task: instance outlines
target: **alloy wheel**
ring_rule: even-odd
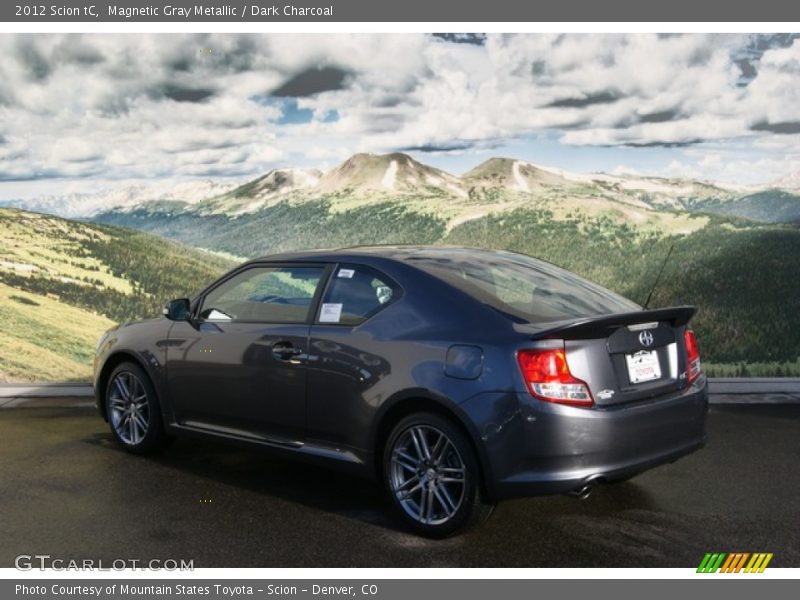
[[[425,525],[440,525],[449,521],[459,510],[464,500],[466,488],[466,466],[454,444],[440,429],[426,425],[415,425],[405,430],[397,439],[391,451],[390,466],[390,483],[392,491],[404,511],[414,520]]]
[[[150,423],[150,408],[145,387],[138,377],[132,373],[123,370],[114,377],[109,388],[109,397],[108,404],[111,423],[120,439],[125,443],[135,446],[141,443],[147,433]]]

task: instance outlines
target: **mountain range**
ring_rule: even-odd
[[[109,187],[93,193],[73,193],[62,195],[47,195],[35,197],[31,199],[10,199],[0,200],[0,207],[17,208],[69,218],[85,218],[108,210],[140,205],[160,201],[179,201],[186,204],[191,204],[213,196],[222,194],[236,187],[237,183],[215,181],[205,179],[176,182],[140,183]]]
[[[557,194],[600,202],[609,201],[644,209],[714,213],[740,217],[761,222],[791,222],[800,220],[800,173],[791,174],[765,186],[739,186],[691,179],[633,175],[581,174],[510,158],[491,158],[460,176],[423,164],[402,152],[382,155],[356,154],[334,168],[326,171],[310,168],[280,168],[242,184],[199,180],[168,184],[139,184],[108,189],[89,194],[52,195],[25,200],[2,200],[0,206],[10,206],[72,218],[91,218],[103,213],[141,210],[233,215],[250,214],[285,200],[298,201],[346,195],[348,201],[372,202],[380,196],[403,199],[436,198],[464,211],[461,217],[468,217],[470,205],[483,204],[502,195],[508,206],[494,207],[503,209],[525,203],[528,196],[539,197]]]

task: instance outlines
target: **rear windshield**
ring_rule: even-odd
[[[469,294],[478,300],[514,317],[518,320],[533,323],[544,323],[564,320],[640,310],[640,306],[602,287],[555,266],[524,255],[508,252],[493,252],[455,249],[439,253],[421,254],[409,257],[408,262]]]

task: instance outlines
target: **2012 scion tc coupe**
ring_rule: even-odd
[[[352,249],[284,254],[251,261],[229,272],[193,298],[170,301],[161,318],[119,326],[100,338],[95,363],[95,387],[98,407],[117,441],[128,451],[143,454],[160,448],[172,435],[197,434],[238,441],[337,466],[381,481],[401,518],[420,534],[439,537],[457,533],[485,518],[496,501],[507,498],[567,492],[584,497],[597,483],[621,480],[694,451],[704,444],[708,393],[694,334],[688,325],[695,308],[686,306],[649,310],[549,263],[516,253],[447,247],[361,247]]]

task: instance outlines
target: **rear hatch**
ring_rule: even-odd
[[[523,324],[514,325],[518,331],[531,334],[532,340],[551,345],[553,340],[563,341],[567,361],[571,375],[587,384],[596,405],[605,406],[638,401],[677,391],[686,387],[688,383],[686,357],[684,346],[684,331],[695,310],[691,305],[602,316],[548,326]]]

